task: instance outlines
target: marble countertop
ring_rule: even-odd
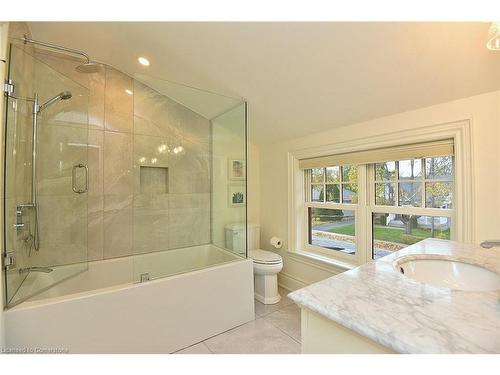
[[[382,258],[293,292],[288,296],[297,304],[324,316],[378,343],[401,353],[500,353],[500,291],[481,292],[453,290],[420,283],[401,274],[394,266],[396,259],[404,256],[417,258],[421,254],[430,255],[436,259],[451,259],[476,264],[500,273],[500,248],[486,249],[477,246],[436,239],[427,239]]]

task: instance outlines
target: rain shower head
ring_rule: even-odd
[[[75,71],[82,73],[96,73],[102,68],[102,64],[95,62],[91,61],[88,55],[84,52],[80,50],[66,47],[43,41],[39,41],[31,39],[24,35],[23,39],[24,43],[29,43],[42,46],[48,48],[66,52],[72,54],[77,55],[85,59],[85,62],[75,67]]]
[[[51,105],[61,100],[67,100],[71,98],[72,96],[71,92],[67,91],[63,91],[43,104],[38,107],[37,114],[38,114],[44,110]]]
[[[83,73],[89,74],[90,73],[95,73],[101,70],[102,66],[102,64],[95,62],[89,61],[80,65],[76,66],[75,70],[78,72]]]

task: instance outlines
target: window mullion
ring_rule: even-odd
[[[343,166],[339,166],[339,190],[340,188],[339,195],[340,199],[339,202],[342,203],[344,202],[343,189]]]
[[[365,221],[366,231],[364,236],[365,238],[365,262],[371,261],[372,257],[373,242],[372,227],[372,221],[373,213],[372,208],[375,204],[376,188],[375,182],[376,178],[375,164],[370,164],[365,166],[367,171],[366,178],[367,193],[366,198],[365,217]]]
[[[426,208],[426,184],[425,165],[425,158],[422,158],[421,161],[421,179],[422,183],[421,187],[422,191],[421,198],[421,206],[422,208]]]
[[[396,161],[395,164],[395,205],[397,208],[399,205],[399,161]]]
[[[369,242],[367,235],[369,231],[367,220],[368,204],[368,191],[370,190],[368,184],[368,166],[364,164],[358,166],[358,206],[356,215],[357,219],[356,236],[357,251],[359,252],[359,256],[358,260],[360,263],[364,263],[368,260]]]
[[[326,198],[327,193],[326,190],[326,180],[327,180],[326,176],[327,170],[326,172],[326,168],[327,167],[323,168],[323,203],[326,203],[327,199]]]

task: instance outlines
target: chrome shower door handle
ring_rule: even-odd
[[[72,171],[72,189],[75,193],[80,194],[84,193],[88,191],[89,183],[89,177],[88,166],[83,164],[78,164],[73,166]],[[76,184],[76,178],[77,170],[80,169],[84,169],[85,171],[85,185],[83,189],[77,187]]]

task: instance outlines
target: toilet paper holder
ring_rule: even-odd
[[[282,240],[279,238],[274,236],[270,238],[270,243],[274,248],[279,249],[282,247]]]

